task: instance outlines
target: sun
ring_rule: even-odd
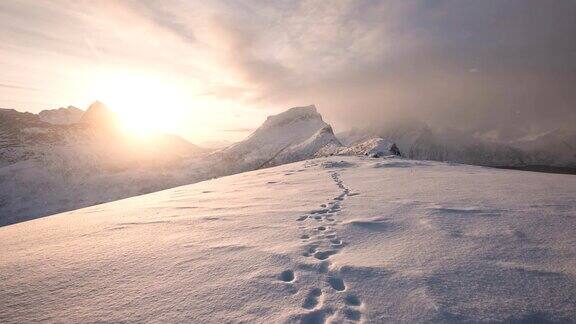
[[[122,126],[126,131],[139,136],[147,136],[161,132],[176,132],[184,111],[188,105],[184,95],[185,91],[178,84],[156,77],[132,73],[115,73],[99,77],[92,88],[94,97],[103,102],[112,110],[117,113]]]

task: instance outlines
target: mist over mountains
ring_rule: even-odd
[[[390,121],[379,127],[353,128],[347,131],[337,133],[338,138],[346,145],[365,139],[373,137],[382,137],[397,143],[406,157],[415,159],[458,162],[468,164],[491,166],[515,166],[538,165],[572,167],[576,166],[576,130],[567,129],[552,131],[508,141],[503,141],[491,137],[489,133],[471,133],[454,128],[434,128],[415,118],[405,118],[405,119]]]

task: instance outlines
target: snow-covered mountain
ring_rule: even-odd
[[[505,144],[481,140],[469,134],[453,129],[433,129],[426,124],[417,120],[408,119],[395,122],[380,128],[354,129],[336,135],[345,145],[353,145],[374,137],[380,137],[396,143],[404,156],[413,159],[425,160],[446,161],[476,165],[495,166],[513,166],[524,165],[532,161],[530,154],[518,148]]]
[[[570,323],[576,316],[576,177],[571,176],[504,170],[439,162],[335,156],[244,173],[78,210],[0,228],[1,255],[0,260],[0,323],[61,322],[329,323],[355,322],[376,323],[479,323]]]
[[[110,121],[114,119],[113,113],[98,102],[89,108],[78,124],[53,124],[42,121],[39,115],[6,109],[0,110],[0,226],[68,210],[176,186],[205,178],[192,168],[183,168],[203,154],[201,149],[178,136],[162,134],[143,140],[129,136]]]
[[[314,157],[317,152],[328,146],[342,146],[336,138],[330,125],[323,121],[322,117],[317,111],[315,105],[303,107],[295,107],[277,115],[271,116],[254,132],[248,138],[229,147],[221,152],[224,159],[230,163],[246,170],[288,163]]]
[[[119,120],[117,115],[101,102],[97,101],[90,105],[86,112],[84,113],[78,123],[90,125],[94,127],[103,128],[113,129],[118,127]]]
[[[51,214],[218,177],[322,156],[347,155],[385,156],[393,154],[391,145],[396,144],[405,158],[448,161],[487,165],[517,165],[529,160],[522,151],[505,146],[482,142],[455,132],[435,133],[423,123],[410,123],[378,132],[357,130],[340,135],[343,145],[336,137],[331,126],[325,122],[314,106],[292,108],[280,114],[270,117],[248,138],[219,151],[210,153],[175,135],[161,134],[143,140],[129,136],[122,132],[115,114],[101,103],[97,102],[90,106],[77,123],[56,125],[42,121],[38,115],[5,109],[0,110],[0,226]]]
[[[331,147],[327,147],[319,151],[316,155],[318,157],[322,157],[336,155],[361,156],[366,156],[375,158],[401,154],[401,152],[395,150],[395,143],[388,140],[377,137],[362,141],[355,144],[350,144],[349,146]]]
[[[10,126],[2,129],[6,134],[0,134],[0,140],[8,144],[0,146],[0,161],[4,167],[0,168],[0,226],[68,210],[128,197],[231,174],[312,158],[323,148],[341,146],[329,125],[324,122],[314,106],[292,108],[283,113],[270,117],[250,137],[223,150],[204,156],[207,152],[177,136],[164,134],[143,140],[125,135],[119,127],[116,115],[100,102],[96,102],[87,109],[77,124],[57,125],[42,122],[37,115],[7,110],[0,122]]]
[[[62,108],[47,110],[43,110],[38,114],[40,121],[52,124],[59,125],[66,125],[78,123],[82,117],[84,113],[84,111],[80,109],[73,106],[69,106],[66,108],[62,107]]]

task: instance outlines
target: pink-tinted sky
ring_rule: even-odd
[[[192,140],[241,139],[267,116],[288,107],[315,103],[328,120],[338,127],[378,124],[401,117],[415,117],[432,124],[488,133],[497,138],[506,139],[576,124],[576,41],[576,3],[572,1],[503,0],[371,1],[120,1],[70,1],[4,0],[0,5],[0,107],[36,112],[71,104],[83,108],[97,98],[136,122],[161,124],[161,129],[177,132]]]

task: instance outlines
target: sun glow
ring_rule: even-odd
[[[230,98],[218,96],[218,86],[230,84],[225,80],[207,80],[194,78],[176,73],[161,73],[157,71],[139,71],[97,67],[83,72],[77,86],[87,104],[98,100],[117,114],[121,126],[128,135],[135,135],[139,139],[150,140],[160,133],[176,134],[194,143],[224,139],[236,141],[248,136],[244,129],[256,127],[260,121],[266,118],[267,112],[261,108],[252,106],[235,97]]]
[[[126,131],[141,136],[148,136],[160,132],[176,132],[189,103],[186,99],[184,94],[189,93],[190,89],[186,90],[174,83],[158,78],[134,74],[121,73],[98,78],[92,89],[94,98],[101,101],[117,114],[122,125]]]

